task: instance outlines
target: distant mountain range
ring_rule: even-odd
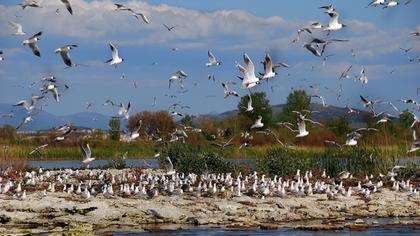
[[[65,124],[71,124],[77,127],[92,128],[108,130],[108,124],[111,117],[103,114],[91,112],[82,112],[70,115],[60,116],[53,115],[44,111],[39,111],[39,113],[33,116],[33,121],[24,125],[19,129],[22,131],[27,131],[46,130]],[[333,106],[329,106],[325,108],[320,104],[311,103],[310,110],[315,110],[320,112],[312,114],[312,118],[317,121],[323,121],[337,118],[344,117],[349,121],[351,126],[356,127],[363,126],[364,123],[362,119],[367,112],[354,109],[360,113],[358,114],[348,114],[347,108]],[[0,103],[0,127],[6,124],[16,126],[27,114],[26,110],[20,107],[14,107],[9,104]],[[223,119],[238,114],[238,110],[233,110],[217,114],[212,113],[205,115],[217,119]],[[284,109],[285,104],[273,105],[273,114],[278,114]],[[9,113],[13,112],[13,117],[2,116]],[[126,127],[126,120],[121,125],[122,129]]]

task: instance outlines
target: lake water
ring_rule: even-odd
[[[223,228],[205,228],[199,227],[182,230],[154,232],[114,232],[113,236],[133,236],[142,235],[146,236],[148,235],[152,236],[161,235],[170,235],[174,236],[181,235],[186,235],[190,236],[197,235],[226,235],[237,236],[260,235],[268,236],[291,235],[328,235],[383,235],[387,236],[404,235],[420,235],[420,226],[406,225],[394,225],[388,226],[372,227],[362,231],[356,231],[345,228],[344,230],[338,231],[314,231],[298,230],[291,228],[282,228],[275,230],[263,230],[259,229],[243,230],[235,230]]]

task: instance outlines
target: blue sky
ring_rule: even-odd
[[[420,1],[414,0],[407,7],[403,4],[393,9],[365,8],[369,1],[247,1],[232,0],[200,1],[193,0],[149,1],[117,1],[147,15],[151,22],[148,26],[126,12],[115,11],[111,1],[70,0],[75,15],[70,15],[58,0],[38,0],[43,7],[38,9],[30,8],[23,10],[16,5],[21,1],[0,1],[0,48],[4,53],[5,60],[0,63],[0,103],[13,103],[39,93],[39,87],[28,88],[31,83],[46,75],[55,75],[61,83],[67,84],[72,88],[63,95],[59,104],[50,100],[43,102],[45,110],[53,114],[62,115],[85,111],[85,102],[93,102],[91,111],[112,115],[118,110],[101,106],[108,98],[118,103],[131,101],[134,111],[167,109],[170,104],[180,102],[192,108],[181,112],[193,114],[204,114],[235,109],[239,99],[232,98],[224,99],[221,82],[228,80],[237,80],[238,85],[230,87],[243,95],[247,92],[240,88],[235,61],[242,63],[242,55],[245,51],[250,55],[258,71],[262,71],[261,61],[265,52],[270,52],[274,61],[290,64],[290,69],[281,69],[278,76],[271,82],[262,84],[252,91],[266,91],[272,104],[284,103],[291,89],[302,88],[311,93],[309,86],[316,84],[329,105],[361,107],[359,94],[372,98],[393,101],[400,98],[413,98],[419,100],[415,90],[419,86],[420,64],[407,59],[420,56],[420,39],[409,35],[410,31],[420,31]],[[323,67],[322,59],[311,55],[302,45],[307,36],[303,35],[298,43],[290,43],[296,35],[296,30],[314,20],[326,24],[330,18],[318,7],[331,2],[340,14],[340,21],[350,26],[340,31],[331,33],[330,38],[349,39],[348,43],[336,43],[328,47],[327,55],[331,55]],[[67,44],[80,45],[70,53],[74,63],[83,64],[89,66],[66,69],[60,57],[54,53],[54,49]],[[178,85],[168,89],[168,78],[180,68],[189,74],[184,87],[189,91],[183,95],[178,94]],[[44,31],[39,44],[42,58],[35,57],[27,46],[22,46],[22,40],[40,31]],[[364,86],[352,79],[338,81],[341,72],[352,64],[351,77],[356,76],[365,66],[369,82]],[[107,45],[111,41],[116,45],[125,61],[116,68],[103,63],[112,56]],[[219,67],[209,69],[205,66],[209,49],[224,63]],[[11,20],[21,23],[27,36],[12,36],[13,29],[7,24]],[[179,25],[173,32],[168,32],[161,24]],[[342,96],[338,102],[336,92],[341,83],[343,88]],[[216,82],[206,80],[208,74],[215,74]],[[406,56],[399,47],[413,48]],[[314,36],[325,38],[325,33],[319,30]],[[157,105],[152,107],[153,96],[157,96]],[[133,80],[138,82],[138,88],[133,87]],[[165,95],[178,95],[174,100]],[[123,73],[127,77],[123,80],[118,79]],[[356,54],[355,58],[351,54],[351,48]],[[58,7],[60,15],[54,14]],[[171,51],[175,46],[179,51]]]

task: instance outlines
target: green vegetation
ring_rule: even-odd
[[[249,172],[255,170],[271,175],[293,175],[298,168],[304,171],[320,172],[324,169],[332,176],[346,169],[358,177],[370,173],[386,173],[389,168],[396,164],[396,159],[419,155],[420,151],[408,154],[406,153],[412,141],[412,134],[409,128],[413,122],[413,115],[405,110],[398,118],[384,124],[376,124],[376,120],[370,114],[363,118],[367,127],[374,127],[379,131],[363,132],[356,147],[345,147],[341,149],[324,145],[324,140],[333,140],[340,144],[344,143],[348,133],[354,130],[345,117],[323,121],[324,127],[308,125],[309,135],[303,138],[296,138],[294,133],[284,127],[276,126],[272,114],[272,108],[264,92],[252,93],[254,112],[244,111],[249,99],[248,95],[242,97],[238,105],[239,114],[222,119],[216,119],[206,116],[195,116],[185,115],[181,121],[182,125],[195,127],[202,131],[186,130],[188,137],[185,144],[174,142],[167,142],[171,137],[170,133],[179,128],[167,111],[145,111],[131,115],[126,128],[130,131],[138,130],[140,137],[129,143],[119,141],[121,127],[119,117],[113,117],[109,123],[111,131],[107,133],[97,130],[87,132],[77,130],[60,142],[54,141],[59,133],[53,130],[47,132],[27,133],[18,133],[10,124],[0,128],[0,168],[9,166],[24,167],[26,159],[59,160],[69,159],[80,160],[81,156],[79,145],[81,141],[91,144],[93,158],[110,160],[106,168],[126,168],[126,163],[121,158],[121,153],[128,152],[131,158],[149,158],[154,156],[156,150],[161,153],[160,158],[171,157],[175,166],[179,171],[201,173],[207,170],[211,172]],[[289,94],[285,108],[275,119],[295,123],[296,115],[291,111],[296,110],[308,109],[311,100],[304,90],[296,90]],[[248,129],[258,115],[263,116],[263,122],[270,132],[263,133]],[[224,158],[235,158],[255,161],[253,165],[225,163]],[[419,173],[418,165],[408,163],[403,176],[413,176]],[[222,149],[213,144],[227,142],[229,139],[232,145]],[[44,144],[49,145],[30,155],[29,154],[33,149]],[[278,140],[284,143],[292,144],[292,148],[285,148],[279,144]],[[250,147],[239,149],[238,147],[246,142]],[[249,136],[245,137],[245,132],[249,132]]]
[[[120,119],[117,117],[112,117],[109,122],[110,131],[110,136],[111,140],[118,141],[120,140]]]

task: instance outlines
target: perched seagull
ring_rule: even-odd
[[[25,40],[21,43],[24,45],[29,45],[33,52],[36,56],[40,57],[40,51],[37,45],[37,41],[38,41],[41,39],[39,38],[42,34],[42,32],[39,32],[37,33],[28,39]]]
[[[179,27],[177,25],[171,26],[169,26],[165,24],[162,25],[169,31],[171,31],[177,27]]]
[[[126,109],[123,103],[120,103],[119,116],[123,116],[124,118],[128,120],[129,118],[129,113],[131,109],[131,102],[130,103],[129,101]]]
[[[47,147],[48,145],[49,144],[44,144],[42,145],[41,145],[32,150],[29,154],[30,155],[34,155],[32,154],[37,153],[38,155],[42,155],[41,154],[40,150]]]
[[[56,49],[54,52],[56,53],[60,53],[60,54],[62,58],[64,63],[69,67],[76,65],[71,62],[70,54],[69,54],[71,49],[75,47],[77,47],[77,45],[67,45]]]
[[[90,144],[86,144],[85,148],[81,143],[80,146],[82,153],[83,158],[82,160],[82,164],[84,164],[88,169],[89,167],[89,163],[95,160],[94,156],[93,158],[92,156],[91,149],[89,145]]]
[[[15,29],[15,33],[12,35],[21,36],[26,35],[26,32],[23,31],[22,25],[18,23],[13,21],[9,21],[9,24]]]
[[[400,4],[396,1],[398,0],[388,0],[387,4],[386,2],[385,4],[383,8],[383,9],[388,8],[396,7],[396,6]]]
[[[30,122],[33,121],[32,116],[30,115],[25,117],[24,117],[21,121],[16,127],[15,129],[18,130],[21,126]]]
[[[176,170],[175,172],[173,164],[169,156],[168,155],[165,159],[164,164],[166,172],[165,174],[168,175],[172,175],[176,173]]]
[[[65,6],[67,10],[68,10],[71,15],[73,14],[73,11],[70,4],[69,0],[60,0]]]
[[[346,27],[346,25],[338,22],[339,15],[338,12],[333,11],[328,13],[329,17],[330,15],[330,20],[328,26],[327,25],[324,29],[324,31],[336,31],[342,29],[344,27]]]
[[[21,9],[25,9],[27,7],[40,7],[37,2],[38,1],[32,0],[25,0],[21,3],[17,5],[19,5],[23,8]]]
[[[247,54],[248,53],[244,53],[243,55],[243,59],[247,67],[245,68],[241,65],[237,63],[236,67],[237,66],[240,72],[243,77],[241,78],[242,80],[242,88],[247,89],[249,89],[259,84],[259,78],[255,76],[254,64]]]
[[[413,152],[419,150],[420,148],[420,138],[417,137],[416,134],[415,128],[412,128],[413,142],[412,142],[410,150],[407,151],[407,153]]]
[[[139,19],[139,15],[143,21],[144,22],[147,24],[150,24],[150,22],[148,18],[142,13],[140,13],[132,11],[132,15],[137,19]]]
[[[366,84],[368,83],[368,79],[367,77],[365,68],[362,68],[359,75],[355,77],[355,80],[357,80],[361,82],[362,84]]]
[[[35,106],[38,102],[40,100],[44,98],[44,96],[32,96],[31,100],[31,104],[29,104],[26,100],[22,100],[12,106],[21,106],[25,108],[28,112],[29,113],[31,113],[35,107]]]
[[[254,123],[250,128],[251,129],[257,128],[261,128],[265,125],[262,123],[262,117],[260,114],[257,119]]]
[[[385,4],[385,0],[374,0],[370,2],[367,7],[371,6],[376,7],[380,5],[384,5]]]
[[[216,60],[215,56],[213,55],[211,51],[208,51],[208,61],[210,62],[206,63],[207,68],[208,67],[213,66],[217,66],[221,65],[221,62]]]
[[[111,49],[112,53],[112,59],[107,60],[105,63],[109,63],[109,65],[117,67],[117,65],[123,62],[125,60],[121,58],[120,58],[118,54],[118,50],[110,41],[109,45]]]
[[[224,91],[224,98],[226,98],[230,96],[234,96],[239,97],[239,95],[236,91],[230,90],[229,89],[227,85],[228,84],[223,83],[222,84]]]

